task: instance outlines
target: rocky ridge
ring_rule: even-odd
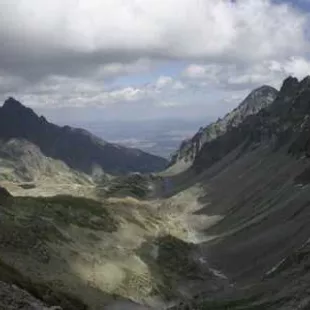
[[[137,149],[128,148],[115,144],[109,143],[105,141],[85,130],[67,126],[61,127],[49,122],[42,116],[36,115],[33,110],[24,106],[18,101],[13,98],[8,98],[0,109],[0,139],[5,142],[11,139],[24,139],[39,147],[44,156],[63,161],[71,168],[88,174],[92,174],[94,170],[100,169],[104,172],[117,175],[132,172],[142,172],[146,173],[164,169],[167,163],[165,159],[149,154]]]
[[[272,87],[268,86],[263,86],[253,91],[241,102],[239,106],[217,121],[205,127],[201,127],[197,133],[190,139],[183,141],[179,149],[171,156],[170,167],[180,161],[192,163],[205,143],[212,141],[226,133],[226,132],[235,128],[244,121],[247,116],[255,114],[262,109],[266,107],[273,102],[277,95],[278,91]]]

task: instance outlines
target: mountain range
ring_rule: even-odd
[[[265,85],[254,90],[232,111],[216,122],[200,128],[192,138],[184,141],[168,163],[160,158],[105,142],[85,131],[51,124],[10,97],[0,110],[0,133],[2,140],[0,148],[0,169],[5,172],[0,180],[0,307],[7,309],[40,310],[55,306],[64,309],[116,310],[121,309],[162,310],[201,309],[262,310],[266,309],[283,310],[310,309],[310,255],[310,159],[310,76],[300,81],[293,77],[287,77],[279,90]],[[95,164],[108,175],[98,182],[91,176]],[[35,187],[29,189],[29,182],[35,182]],[[112,154],[113,160],[106,158]]]
[[[44,117],[36,115],[33,110],[24,106],[18,101],[13,98],[8,98],[0,109],[0,140],[7,141],[12,138],[26,140],[37,146],[45,156],[63,161],[71,168],[88,174],[92,174],[93,170],[100,169],[107,173],[114,174],[120,174],[130,172],[142,172],[146,173],[164,169],[167,163],[165,159],[155,156],[133,148],[128,148],[115,144],[107,142],[85,130],[78,128],[74,128],[67,126],[60,127],[47,121]]]

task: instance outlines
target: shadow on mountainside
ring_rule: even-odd
[[[201,241],[196,246],[199,250],[202,258],[215,270],[220,270],[235,285],[229,294],[224,292],[210,296],[199,297],[199,301],[188,300],[186,306],[192,309],[226,309],[223,302],[226,298],[234,300],[237,304],[248,298],[255,298],[242,307],[236,306],[236,309],[307,309],[310,305],[308,284],[310,280],[310,204],[309,179],[310,163],[308,159],[300,154],[297,158],[288,153],[291,143],[289,142],[274,149],[274,144],[264,142],[254,148],[250,148],[245,151],[242,147],[237,148],[205,170],[195,178],[196,184],[200,189],[197,199],[200,209],[191,213],[197,220],[205,218],[217,218],[210,224],[206,219],[205,228],[199,233],[210,241]],[[188,171],[181,176],[172,176],[170,180],[176,184],[181,180],[180,188],[191,193],[193,182],[187,182]],[[178,191],[172,192],[165,196],[178,194]],[[227,303],[231,309],[235,309],[231,304]],[[184,309],[180,307],[170,309]],[[222,298],[221,302],[215,301]]]
[[[204,242],[199,245],[210,265],[222,271],[233,282],[240,287],[244,285],[263,285],[254,289],[252,293],[257,292],[272,298],[272,294],[267,291],[272,290],[279,297],[295,298],[301,302],[308,293],[306,284],[310,279],[310,251],[304,251],[303,256],[296,254],[310,239],[310,193],[308,184],[297,182],[300,178],[309,168],[310,164],[307,159],[294,159],[284,151],[275,152],[261,148],[247,154],[241,159],[236,161],[211,178],[207,178],[204,183],[199,184],[204,188],[205,194],[198,199],[203,208],[194,213],[198,216],[218,216],[219,220],[213,225],[204,230],[204,235],[214,238],[208,242]],[[279,267],[288,259],[292,264],[282,272]],[[272,280],[261,281],[272,271],[273,275]],[[290,282],[293,277],[295,282]]]
[[[42,153],[48,157],[63,161],[71,168],[91,175],[96,168],[102,169],[104,172],[117,175],[137,171],[147,173],[164,169],[167,164],[167,160],[163,158],[144,152],[138,149],[130,148],[107,142],[83,129],[66,126],[62,127],[49,122],[42,116],[40,117],[32,110],[24,106],[12,97],[8,98],[0,109],[0,139],[6,141],[13,139],[24,139],[39,147]]]
[[[191,213],[196,217],[217,219],[200,231],[208,240],[199,244],[203,256],[210,266],[222,271],[235,285],[234,299],[240,294],[250,295],[261,294],[260,300],[272,301],[274,299],[283,300],[278,305],[268,304],[256,309],[300,309],[307,309],[310,305],[308,283],[310,279],[310,251],[308,245],[310,241],[310,203],[309,180],[310,163],[308,158],[310,153],[310,130],[309,113],[310,77],[298,83],[296,79],[289,78],[284,83],[279,95],[273,104],[256,114],[248,117],[237,127],[229,130],[218,138],[204,145],[194,161],[192,168],[180,175],[170,176],[174,189],[162,196],[170,197],[183,191],[190,191],[195,182],[201,190],[197,201],[201,208]],[[247,306],[239,309],[252,309]]]

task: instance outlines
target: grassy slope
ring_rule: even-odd
[[[115,179],[112,188],[120,188],[120,193],[113,189],[113,195],[109,192],[101,201],[64,195],[52,197],[10,197],[2,201],[0,208],[0,259],[3,269],[8,269],[7,273],[1,272],[0,280],[10,281],[19,285],[50,304],[64,304],[76,302],[81,305],[89,305],[91,309],[99,309],[117,299],[129,298],[139,302],[153,303],[159,299],[166,300],[179,295],[176,280],[186,280],[187,275],[179,272],[188,261],[189,270],[195,268],[190,257],[191,247],[184,242],[176,238],[164,237],[172,233],[182,236],[178,221],[170,218],[171,214],[159,201],[145,201],[136,199],[137,193],[146,199],[149,183],[143,179],[133,182],[121,179],[118,186]],[[123,195],[125,189],[132,197]],[[158,254],[152,254],[155,248],[158,248]],[[71,309],[69,304],[64,309]],[[172,247],[175,251],[169,252]],[[119,197],[107,197],[115,195]]]

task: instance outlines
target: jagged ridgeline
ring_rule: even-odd
[[[93,173],[94,169],[98,168],[107,173],[114,174],[121,174],[131,172],[141,172],[145,173],[162,170],[167,164],[166,159],[149,154],[137,149],[128,148],[115,144],[107,142],[82,129],[67,126],[61,127],[49,122],[42,116],[36,115],[33,110],[24,106],[19,102],[13,98],[8,98],[0,109],[0,139],[6,142],[11,139],[24,139],[38,147],[45,156],[62,161],[68,165],[72,169],[89,174]]]
[[[284,146],[289,146],[288,152],[295,154],[307,154],[309,142],[309,105],[310,95],[309,91],[310,79],[308,76],[300,82],[295,78],[290,77],[284,81],[283,85],[280,90],[273,103],[266,106],[255,113],[248,116],[243,120],[237,128],[233,126],[228,129],[225,134],[218,137],[218,139],[204,143],[199,153],[194,159],[193,166],[199,170],[207,168],[236,148],[242,146],[241,152],[249,148],[257,147],[264,142],[270,145],[275,150]]]
[[[210,142],[225,134],[226,132],[235,128],[245,120],[247,116],[255,114],[272,103],[275,99],[278,93],[278,92],[275,88],[268,86],[263,86],[251,92],[240,104],[240,105],[221,119],[205,127],[201,127],[197,133],[190,139],[183,141],[180,147],[171,157],[170,165],[174,165],[179,161],[192,162],[205,143]]]

